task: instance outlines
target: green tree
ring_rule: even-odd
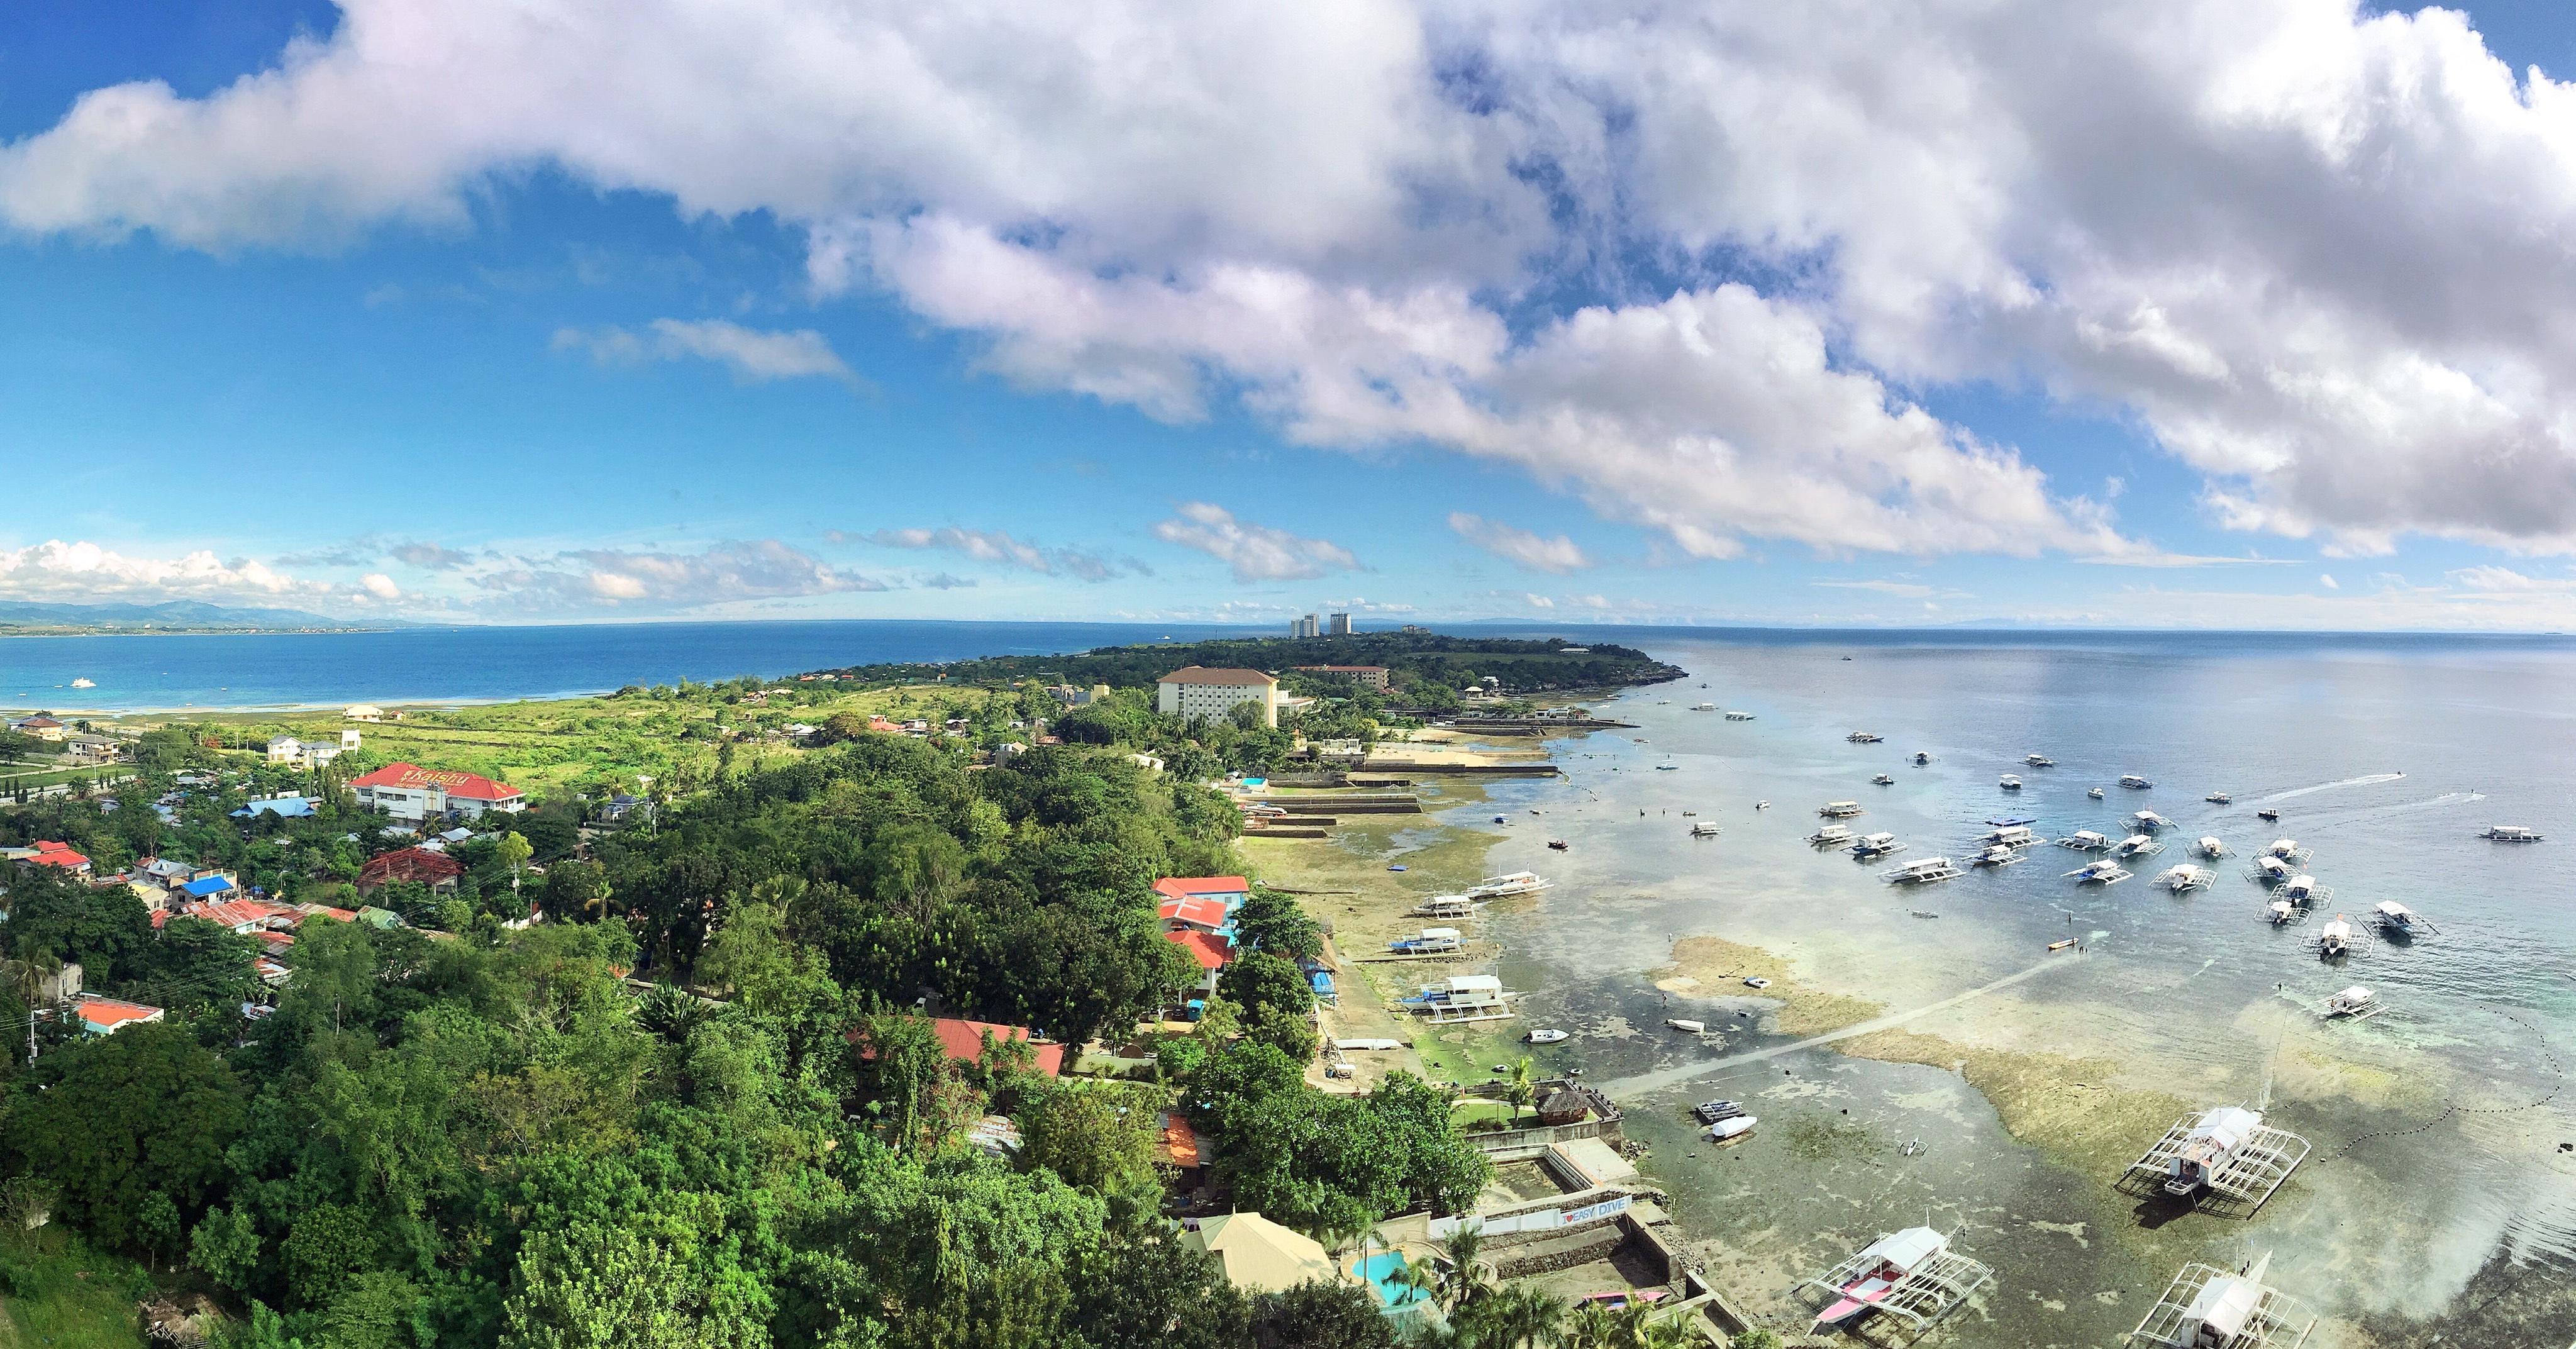
[[[612,892],[602,869],[596,864],[569,858],[554,864],[548,870],[543,901],[547,914],[556,920],[594,922],[605,916],[607,902]]]
[[[705,1285],[673,1242],[643,1235],[621,1224],[579,1223],[563,1231],[533,1233],[519,1256],[515,1289],[505,1308],[501,1349],[761,1349],[770,1342],[766,1328],[744,1305],[725,1306],[725,1285]]]
[[[199,1216],[226,1176],[225,1149],[244,1127],[248,1093],[231,1069],[177,1026],[145,1022],[43,1055],[15,1084],[5,1127],[6,1143],[25,1168],[56,1186],[64,1214],[105,1246],[138,1249],[160,1233],[146,1231],[147,1200],[158,1195],[170,1205],[168,1242]]]
[[[518,889],[523,866],[534,857],[534,847],[523,834],[513,831],[505,834],[494,848],[495,860],[510,871],[513,892]]]
[[[1391,1349],[1397,1342],[1388,1322],[1375,1306],[1373,1295],[1361,1287],[1344,1282],[1316,1280],[1254,1298],[1250,1318],[1251,1342],[1258,1349]]]
[[[1513,1061],[1504,1080],[1506,1098],[1514,1109],[1514,1123],[1518,1124],[1520,1114],[1530,1106],[1535,1098],[1537,1077],[1534,1059],[1524,1054]]]

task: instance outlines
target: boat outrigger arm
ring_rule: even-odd
[[[1826,1300],[1821,1314],[1838,1323],[1869,1309],[1904,1319],[1919,1333],[1933,1327],[1995,1277],[1992,1269],[1981,1262],[1945,1248],[1918,1263],[1881,1292],[1864,1300],[1851,1291],[1885,1263],[1879,1249],[1888,1239],[1884,1239],[1848,1257],[1832,1269],[1801,1284],[1799,1292],[1821,1293]]]

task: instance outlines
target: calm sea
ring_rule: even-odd
[[[476,701],[598,693],[630,684],[780,675],[856,664],[1062,653],[1115,644],[1247,635],[1241,626],[847,620],[408,629],[379,632],[28,637],[0,639],[0,706],[110,711],[203,708],[324,706],[353,702]]]
[[[1530,1017],[1576,1031],[1561,1051],[1598,1081],[1638,1083],[1639,1126],[1679,1207],[1742,1249],[1806,1266],[1928,1212],[2002,1269],[1975,1343],[2100,1344],[2127,1330],[2180,1259],[2233,1264],[2271,1249],[2281,1281],[2331,1318],[2434,1318],[2528,1278],[2557,1284],[2576,1266],[2576,1019],[2576,899],[2565,880],[2576,833],[2576,643],[2565,639],[2187,634],[1831,633],[1625,634],[1691,676],[1601,704],[1640,728],[1559,741],[1564,780],[1503,784],[1450,819],[1504,834],[1491,865],[1545,871],[1558,883],[1535,908],[1493,919]],[[2067,964],[1917,1026],[1961,1041],[2084,1061],[2201,1105],[2256,1103],[2316,1145],[2290,1186],[2252,1222],[2172,1216],[2110,1192],[2121,1157],[2057,1158],[2012,1140],[1956,1075],[1814,1051],[1653,1089],[1691,1063],[1772,1045],[1724,987],[1666,1000],[1644,979],[1678,935],[1711,933],[1792,953],[1817,978],[1895,1009],[1922,1007],[2047,961]],[[1909,892],[1877,879],[1894,861],[1971,855],[1989,817],[2032,816],[2049,839],[2088,829],[2122,836],[2134,811],[2170,818],[2169,847],[2110,888],[2067,879],[2086,855],[2043,845],[2020,864]],[[2281,836],[2315,850],[2308,869],[2334,893],[2305,926],[2271,928],[2247,860]],[[2302,946],[2336,912],[2360,916],[2393,899],[2431,919],[2440,933],[2325,966]],[[1718,1095],[1747,1099],[1765,1120],[1756,1142],[1705,1152],[1679,1126],[1681,1104]],[[1856,832],[1892,831],[1909,849],[1877,865],[1803,844],[1829,800],[1860,801]],[[2205,834],[2230,847],[2211,888],[2175,896],[2153,881]],[[2391,1010],[2360,1024],[2318,1020],[2317,1001],[2356,982],[2378,990]],[[2563,1346],[2576,1331],[2563,1308],[2504,1342]],[[1699,1044],[1656,1029],[1667,1014],[1701,1017],[1725,1032]],[[2547,843],[2501,846],[2477,835],[2494,822],[2540,828]],[[1685,810],[1724,827],[1715,840],[1687,838]],[[2047,942],[2085,937],[2091,954],[2045,955]]]

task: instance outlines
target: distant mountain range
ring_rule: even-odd
[[[292,609],[235,607],[181,600],[157,603],[67,604],[0,600],[0,630],[103,631],[363,630],[415,626],[398,620],[347,620]]]

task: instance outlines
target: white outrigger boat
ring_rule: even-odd
[[[1424,955],[1456,952],[1464,947],[1463,937],[1459,929],[1448,927],[1427,927],[1417,934],[1390,941],[1387,948],[1396,955]]]
[[[1804,1282],[1800,1290],[1825,1299],[1809,1331],[1848,1326],[1873,1312],[1901,1320],[1917,1334],[1938,1322],[1994,1278],[1990,1267],[1949,1250],[1949,1237],[1927,1226],[1883,1235],[1827,1272]]]
[[[2491,841],[2515,843],[2529,843],[2543,841],[2543,835],[2534,829],[2522,826],[2491,825],[2479,836]]]
[[[2154,787],[2153,782],[2143,776],[2135,774],[2125,774],[2118,779],[2118,786],[2134,790],[2145,790]]]
[[[2013,791],[2021,790],[2024,784],[2018,776],[2007,773],[2000,776],[1998,785],[2002,790]]]
[[[2388,900],[2376,905],[2370,921],[2385,936],[2401,940],[2409,940],[2438,933],[2438,929],[2420,915],[2398,901]]]
[[[1880,832],[1864,836],[1856,841],[1849,849],[1857,860],[1873,860],[1904,850],[1907,845],[1900,841],[1891,833]]]
[[[2194,852],[2201,857],[2214,860],[2228,855],[2229,850],[2223,841],[2214,836],[2203,836],[2194,843]]]
[[[1857,817],[1865,813],[1864,809],[1857,801],[1833,801],[1819,807],[1816,814],[1826,819],[1845,819]]]
[[[2094,787],[2088,789],[2086,794],[2088,798],[2095,800],[2101,800],[2105,798],[2105,793],[2103,789],[2099,787]]]
[[[1569,1038],[1569,1033],[1561,1029],[1532,1029],[1525,1038],[1531,1044],[1549,1044],[1562,1042]]]
[[[2276,928],[2304,923],[2306,912],[2285,900],[2274,899],[2265,904],[2264,914],[2268,922]]]
[[[2312,859],[2314,850],[2300,846],[2295,839],[2282,838],[2274,841],[2266,847],[2263,855],[2280,859],[2294,865],[2304,864]]]
[[[2131,1344],[2159,1349],[2299,1349],[2313,1332],[2318,1321],[2293,1298],[2263,1283],[2271,1256],[2267,1254],[2233,1272],[2195,1262],[2186,1264],[2129,1337]]]
[[[2223,805],[2232,804],[2232,797],[2230,793],[2223,791],[2213,791],[2204,797],[2204,802]]]
[[[2169,868],[2157,877],[2157,881],[2171,892],[2176,894],[2207,888],[2212,882],[2212,874],[2208,869],[2190,864],[2179,864]]]
[[[2023,761],[2025,765],[2036,769],[2051,768],[2055,767],[2055,761],[2047,756],[2036,753],[2026,754]]]
[[[1873,776],[1871,780],[1874,785],[1887,786],[1894,785],[1895,779],[1890,775],[1882,773]]]
[[[1828,824],[1806,838],[1806,842],[1818,848],[1838,848],[1847,846],[1854,841],[1855,836],[1849,826],[1838,824]]]
[[[2121,867],[2115,860],[2105,858],[2093,861],[2063,875],[2076,879],[2079,884],[2114,884],[2132,877],[2133,873]]]
[[[2083,830],[2055,841],[2057,846],[2079,851],[2101,851],[2112,848],[2114,841],[2098,831]]]
[[[2011,848],[2020,848],[2034,846],[2042,840],[2028,825],[2007,825],[1992,828],[1980,842],[1990,845],[1999,845]]]
[[[1702,702],[1695,705],[1693,710],[1696,711],[1706,712],[1719,710],[1717,704],[1710,702]]]
[[[2247,878],[2268,886],[2277,886],[2287,881],[2296,873],[2291,864],[2281,858],[2265,855],[2257,858],[2245,873]]]
[[[1846,738],[1850,743],[1861,744],[1870,744],[1881,743],[1885,737],[1874,733],[1856,730],[1848,734]]]
[[[1689,829],[1690,836],[1696,838],[1716,837],[1722,832],[1721,827],[1712,821],[1702,820],[1693,823]]]
[[[2140,810],[2131,816],[2132,828],[2134,832],[2153,834],[2170,827],[2170,822],[2153,810]]]
[[[1462,919],[1474,917],[1475,901],[1464,894],[1435,896],[1417,905],[1410,911],[1411,915],[1432,918]]]
[[[1889,884],[1902,885],[1917,885],[1934,883],[1957,878],[1966,874],[1946,857],[1928,857],[1904,864],[1883,873],[1880,878]]]
[[[2262,1112],[2232,1105],[2183,1118],[2123,1174],[2157,1182],[2164,1193],[2177,1197],[2195,1197],[2205,1190],[2210,1198],[2242,1205],[2246,1216],[2266,1202],[2309,1153],[2311,1145],[2299,1136],[2264,1125]]]
[[[2291,876],[2279,886],[2276,892],[2277,897],[2300,907],[2306,907],[2332,900],[2333,893],[2331,888],[2320,885],[2312,875],[2300,873]]]
[[[1997,843],[1988,845],[1971,860],[1973,865],[1983,867],[1996,867],[2012,865],[2024,860],[2024,854],[2010,845]]]
[[[2137,833],[2123,838],[2112,849],[2113,856],[2123,859],[2135,859],[2153,855],[2163,850],[2164,845],[2149,834]]]
[[[1497,977],[1489,975],[1461,975],[1449,977],[1443,984],[1423,986],[1419,994],[1402,1000],[1404,1007],[1417,1014],[1428,1016],[1433,1023],[1444,1024],[1509,1019],[1517,1015],[1509,1008],[1508,999],[1519,994],[1502,989]]]
[[[1533,872],[1522,871],[1486,878],[1468,888],[1465,895],[1472,900],[1483,901],[1533,893],[1549,888],[1552,883]]]
[[[2308,940],[2306,946],[2322,959],[2330,960],[2352,955],[2359,945],[2359,935],[2345,915],[2338,914],[2336,918],[2324,925],[2317,936]]]
[[[2325,1019],[2349,1018],[2355,1020],[2366,1019],[2384,1010],[2387,1005],[2366,987],[2355,985],[2328,996],[2319,1007],[2319,1015]]]
[[[1745,711],[1731,710],[1724,714],[1724,720],[1739,722],[1748,722],[1756,719],[1754,714]]]

